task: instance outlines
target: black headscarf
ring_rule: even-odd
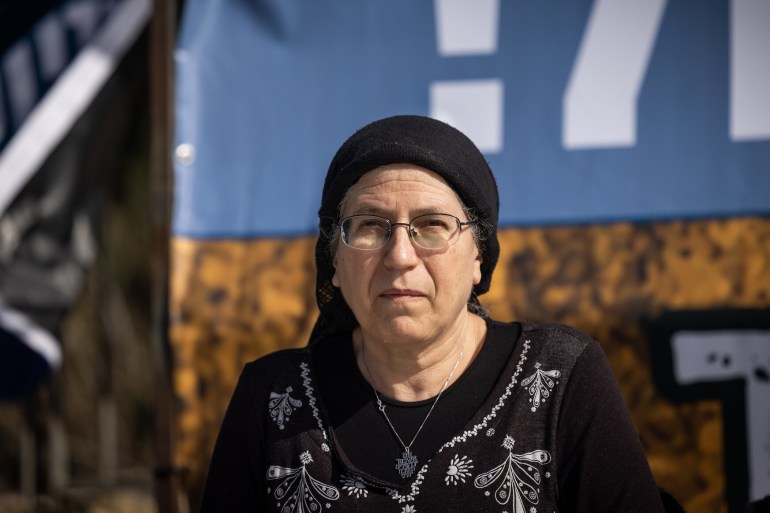
[[[358,324],[338,289],[331,282],[334,272],[329,238],[337,236],[338,210],[346,191],[364,174],[376,168],[391,164],[413,164],[437,172],[452,188],[462,201],[487,228],[482,246],[481,280],[473,289],[474,293],[469,301],[478,303],[477,297],[489,290],[492,273],[499,257],[499,244],[497,238],[499,199],[496,181],[485,158],[468,137],[448,124],[426,117],[410,115],[401,115],[378,120],[360,129],[341,145],[329,167],[324,184],[321,206],[318,213],[320,234],[315,253],[317,272],[316,296],[320,312],[311,340],[323,333],[340,333],[353,330]]]

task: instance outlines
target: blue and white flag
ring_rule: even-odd
[[[9,0],[0,5],[0,400],[19,400],[33,392],[60,364],[62,356],[57,334],[62,320],[78,297],[87,271],[95,255],[95,204],[102,195],[101,182],[84,178],[86,165],[74,155],[86,154],[90,148],[79,147],[66,153],[66,158],[51,159],[77,122],[81,120],[149,19],[151,0],[63,0],[41,1]]]

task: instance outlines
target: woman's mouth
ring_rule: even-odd
[[[381,292],[380,296],[390,299],[397,300],[406,300],[424,297],[424,294],[418,291],[410,289],[404,289],[392,288]]]

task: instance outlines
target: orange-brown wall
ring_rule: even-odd
[[[770,307],[770,218],[744,218],[713,221],[680,221],[639,224],[621,223],[596,226],[507,229],[500,232],[501,255],[490,292],[481,298],[496,319],[564,322],[587,331],[601,343],[610,361],[644,445],[656,479],[691,512],[725,512],[721,406],[714,400],[675,406],[662,397],[651,380],[648,344],[641,321],[668,309],[761,308]],[[177,238],[172,241],[171,322],[175,389],[178,400],[177,464],[187,469],[184,482],[195,501],[221,419],[243,363],[273,350],[305,345],[315,318],[313,240],[202,241]]]

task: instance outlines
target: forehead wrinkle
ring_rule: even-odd
[[[391,221],[397,221],[394,215],[396,212],[390,209],[385,209],[374,206],[366,205],[362,205],[349,215],[370,214],[385,218]],[[417,217],[428,214],[447,214],[456,215],[446,208],[428,206],[409,210],[408,216],[411,220]]]
[[[400,215],[404,215],[412,219],[423,214],[438,213],[451,214],[456,216],[462,214],[462,207],[458,198],[453,196],[446,198],[442,198],[438,200],[434,197],[426,198],[426,202],[414,207],[402,207],[401,198],[396,197],[395,201],[390,201],[386,200],[380,201],[380,198],[360,198],[350,199],[343,203],[344,209],[350,212],[346,215],[361,214],[373,214],[393,220]],[[433,194],[425,194],[428,196],[433,196]]]
[[[462,215],[462,203],[454,190],[439,176],[432,172],[417,168],[395,173],[386,172],[365,176],[370,183],[356,183],[346,192],[340,205],[340,215],[346,215],[364,213],[379,215],[385,217],[396,215],[401,213],[400,205],[402,201],[411,202],[412,198],[405,198],[403,194],[417,194],[425,198],[425,202],[417,207],[409,208],[406,214],[411,218],[428,213],[446,213],[454,215]],[[436,180],[424,181],[414,178],[426,175]]]

